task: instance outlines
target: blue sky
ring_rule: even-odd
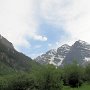
[[[66,43],[70,45],[74,43],[77,40],[82,40],[90,43],[90,38],[89,40],[90,34],[90,0],[0,0],[0,34],[6,38],[11,42],[12,42],[14,46],[18,51],[22,52],[27,55],[33,58],[53,48],[56,48]]]
[[[43,42],[43,41],[36,40],[32,39],[29,37],[27,39],[31,44],[31,46],[26,48],[22,47],[17,47],[19,48],[21,52],[25,52],[25,54],[30,55],[33,57],[35,57],[36,54],[37,56],[48,51],[48,50],[56,48],[58,42],[60,42],[60,38],[62,38],[62,36],[67,37],[68,35],[68,33],[64,32],[63,28],[61,27],[62,28],[58,28],[49,24],[45,22],[42,22],[39,27],[38,30],[38,34],[42,35],[43,36],[47,37],[47,40]]]

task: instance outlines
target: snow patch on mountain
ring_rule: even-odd
[[[66,44],[63,45],[57,49],[54,49],[50,50],[44,54],[36,58],[35,60],[40,63],[43,64],[52,64],[56,66],[60,66],[62,63],[66,55],[69,51],[70,50],[70,46]],[[42,62],[43,62],[44,63],[42,63]]]
[[[84,41],[79,40],[77,41],[71,46],[70,46],[66,44],[65,44],[60,47],[59,48],[50,50],[44,54],[40,56],[35,59],[36,61],[42,64],[52,64],[56,66],[64,65],[65,63],[69,64],[73,62],[73,60],[76,60],[78,64],[84,65],[88,63],[89,61],[90,63],[90,44],[88,44],[88,43]]]
[[[85,59],[84,60],[88,62],[89,60],[90,62],[90,57],[85,57]]]

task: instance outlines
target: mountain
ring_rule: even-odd
[[[47,52],[45,52],[47,53],[40,56],[38,56],[35,60],[40,63],[42,64],[46,64],[51,63],[55,64],[54,61],[53,61],[56,54],[56,50],[54,49],[51,50]]]
[[[60,66],[66,64],[66,63],[69,64],[73,62],[73,61],[77,61],[77,63],[83,65],[87,64],[90,60],[90,44],[88,44],[88,43],[84,41],[79,40],[77,41],[71,46],[70,46],[66,44],[65,44],[60,47],[56,49],[58,50],[51,50],[42,55],[37,57],[35,60],[41,64],[52,64],[56,66]]]
[[[52,64],[56,66],[60,66],[67,54],[70,50],[70,46],[66,44],[63,45],[57,49],[58,50],[53,49],[40,56],[38,56],[35,60],[41,64]]]
[[[27,56],[22,53],[19,52],[15,50],[15,49],[12,43],[10,42],[2,36],[0,34],[0,73],[1,75],[4,71],[6,74],[6,72],[10,73],[8,72],[15,71],[27,71],[31,70],[31,69],[33,66],[34,64],[34,66],[38,64],[37,63]]]
[[[63,62],[63,63],[67,63],[68,64],[72,63],[72,60],[75,60],[79,63],[78,64],[84,65],[84,64],[89,62],[90,60],[90,44],[87,43],[87,42],[79,40],[80,41],[76,41],[72,46],[69,52],[66,56]]]

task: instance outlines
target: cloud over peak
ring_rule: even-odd
[[[35,2],[35,0],[2,0],[4,1],[0,1],[0,34],[1,34],[9,40],[16,46],[25,46],[25,47],[30,45],[30,42],[28,42],[26,36],[27,38],[27,36],[36,40],[45,41],[47,40],[47,37],[40,35],[37,34],[38,31],[37,30],[39,23],[38,19],[35,17],[37,17],[36,14],[36,7],[34,6]]]
[[[90,32],[90,0],[36,0],[1,0],[0,3],[0,34],[7,38],[7,39],[13,43],[15,47],[19,46],[24,47],[28,47],[32,45],[33,46],[31,42],[30,41],[31,39],[36,41],[45,42],[46,40],[47,44],[47,47],[53,47],[52,43],[48,40],[52,41],[54,40],[50,37],[49,36],[51,35],[50,32],[52,33],[53,29],[52,31],[51,29],[49,33],[47,32],[48,35],[45,35],[40,33],[38,33],[44,29],[40,30],[39,31],[40,24],[41,26],[44,21],[47,25],[48,24],[52,26],[52,30],[53,26],[58,28],[60,29],[56,29],[53,31],[57,30],[60,31],[60,35],[63,37],[58,38],[58,41],[54,42],[54,43],[58,42],[58,46],[59,44],[59,42],[65,43],[71,43],[79,39],[86,41],[90,43],[90,38],[89,40]],[[63,31],[69,34],[68,36],[62,35],[61,34],[61,28],[63,28]],[[43,43],[39,43],[39,45],[41,44]],[[30,40],[26,39],[29,38]],[[55,36],[57,34],[56,32]],[[34,44],[36,44],[35,42]],[[43,46],[42,48],[44,48]]]
[[[71,35],[69,39],[72,41],[73,40],[81,39],[86,41],[89,42],[90,42],[90,39],[88,37],[89,37],[90,33],[90,1],[88,0],[44,0],[42,4],[42,14],[44,18],[49,22],[47,23],[50,23],[59,27],[61,27],[62,26],[66,32],[70,33],[70,35]],[[85,36],[89,36],[87,37]]]

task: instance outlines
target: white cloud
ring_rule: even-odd
[[[47,41],[47,37],[38,35],[36,35],[32,37],[36,40],[44,41]]]
[[[51,25],[55,25],[59,27],[61,27],[62,26],[66,32],[67,32],[71,35],[70,37],[62,38],[62,42],[63,40],[67,42],[68,41],[70,43],[79,39],[84,40],[90,43],[90,38],[89,40],[90,34],[90,0],[43,0],[41,4],[41,12],[43,13],[41,13],[43,17],[47,22],[53,24]]]
[[[53,25],[57,27],[57,26],[60,27],[65,28],[63,29],[71,35],[67,37],[64,37],[64,36],[60,39],[60,43],[70,43],[70,44],[76,40],[80,39],[83,40],[84,40],[90,43],[90,38],[89,40],[90,32],[90,0],[36,0],[38,1],[34,0],[0,0],[0,34],[1,34],[14,44],[14,46],[23,46],[25,47],[30,46],[30,42],[28,42],[26,38],[28,37],[33,39],[35,40],[46,41],[49,39],[45,36],[39,35],[38,31],[38,27],[41,23],[39,19],[43,19],[46,22]],[[51,46],[50,44],[49,46]]]
[[[25,47],[30,46],[30,42],[27,41],[26,37],[30,37],[36,40],[46,41],[47,39],[47,38],[37,34],[38,31],[37,30],[39,23],[38,19],[36,18],[36,14],[37,12],[36,11],[35,0],[0,0],[0,34],[6,38],[14,44],[14,46],[23,46]]]

